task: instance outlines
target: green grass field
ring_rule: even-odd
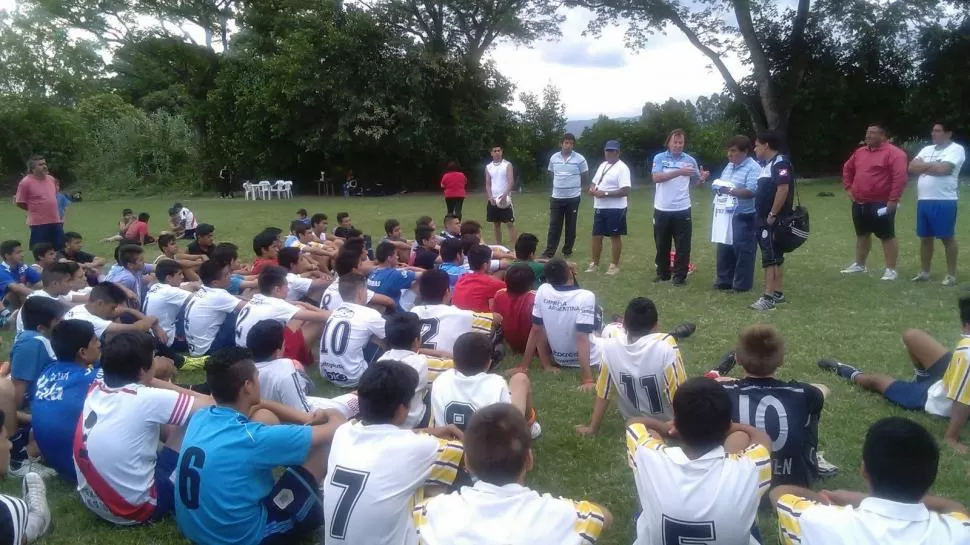
[[[820,426],[820,446],[828,460],[841,467],[840,475],[824,483],[827,488],[860,488],[863,484],[859,473],[862,439],[868,426],[881,417],[903,414],[880,399],[818,370],[814,362],[821,356],[837,356],[869,370],[911,376],[911,368],[898,336],[905,327],[924,328],[949,347],[960,337],[955,301],[963,289],[942,287],[942,251],[939,247],[933,283],[914,284],[908,281],[918,270],[918,242],[914,233],[915,195],[909,191],[900,209],[897,226],[901,245],[900,280],[890,283],[880,282],[882,254],[876,245],[867,276],[843,277],[838,271],[853,259],[854,241],[848,204],[837,184],[815,183],[801,186],[802,202],[811,210],[812,238],[786,261],[786,294],[791,303],[764,315],[747,309],[757,294],[731,295],[711,291],[714,262],[710,234],[710,201],[707,191],[694,194],[694,261],[698,268],[684,288],[653,284],[652,192],[640,188],[631,197],[629,225],[619,276],[580,274],[581,283],[599,296],[607,314],[621,313],[631,296],[648,296],[658,304],[662,328],[672,327],[683,321],[697,322],[697,333],[680,344],[690,375],[702,373],[734,344],[739,329],[753,323],[772,322],[787,336],[787,358],[779,376],[824,383],[832,389]],[[630,471],[625,462],[623,424],[618,412],[612,408],[598,436],[581,439],[572,426],[588,421],[594,394],[576,392],[577,375],[566,372],[554,377],[535,370],[532,375],[543,435],[535,444],[536,466],[527,483],[538,490],[576,499],[588,499],[607,505],[616,521],[600,542],[611,545],[632,543],[634,530],[633,516],[639,509]],[[346,199],[299,198],[288,201],[250,202],[235,200],[166,198],[74,203],[67,211],[67,229],[85,234],[87,250],[110,258],[111,248],[97,241],[112,232],[123,206],[151,213],[154,233],[164,227],[167,207],[176,199],[183,200],[203,222],[215,224],[217,240],[236,242],[249,259],[251,236],[267,225],[286,227],[298,208],[327,213],[333,226],[337,212],[349,211],[358,227],[377,237],[386,218],[397,217],[408,230],[419,215],[444,216],[444,201],[434,195]],[[137,529],[116,529],[90,515],[69,487],[53,481],[49,486],[54,525],[43,543],[98,545],[133,543],[146,545],[186,543],[173,522]],[[970,490],[965,486],[969,460],[944,448],[939,476],[933,492],[970,504]],[[548,213],[545,194],[526,194],[515,197],[519,232],[534,232],[544,243]],[[28,240],[23,214],[7,201],[0,206],[0,239]],[[584,267],[588,256],[592,204],[586,199],[580,214],[580,237],[573,258]],[[920,413],[906,413],[941,439],[946,422]],[[465,202],[466,219],[483,218],[485,201],[480,196]],[[774,516],[762,516],[761,525],[767,543],[775,543]],[[12,493],[19,490],[19,481],[0,481],[0,490]],[[834,191],[836,198],[816,198],[817,191]],[[5,345],[0,360],[5,359],[11,336],[4,332]],[[957,236],[965,239],[969,229],[963,221]],[[184,376],[180,380],[199,380],[200,376]]]

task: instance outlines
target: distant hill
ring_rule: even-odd
[[[592,126],[596,121],[596,119],[587,119],[583,120],[569,120],[566,124],[566,132],[572,133],[578,138],[580,138],[584,130],[588,127]],[[619,121],[634,120],[639,118],[639,116],[628,116],[626,117],[619,117],[611,118]]]

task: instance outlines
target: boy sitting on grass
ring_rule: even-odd
[[[424,270],[429,270],[434,269],[440,259],[437,247],[437,243],[433,228],[429,226],[422,226],[415,229],[415,237],[417,245],[412,253],[413,261],[413,265]]]
[[[279,266],[287,270],[288,293],[286,301],[299,301],[308,300],[319,305],[325,289],[332,283],[333,279],[327,274],[321,272],[317,265],[304,256],[299,248],[291,247],[281,249],[278,254],[278,260]]]
[[[449,214],[449,215],[444,216],[444,230],[439,234],[442,239],[441,243],[445,240],[460,238],[461,236],[461,222],[458,216]]]
[[[381,241],[381,243],[386,242],[393,244],[398,254],[399,261],[403,263],[409,263],[411,250],[414,242],[403,239],[400,222],[396,219],[391,218],[384,222],[385,237]]]
[[[83,282],[83,273],[78,265],[72,262],[57,262],[48,267],[42,274],[43,289],[37,290],[30,293],[27,298],[44,297],[60,301],[65,304],[65,309],[74,304],[88,301],[87,296],[74,291],[74,287]],[[18,313],[16,319],[16,331],[18,335],[24,329],[22,313]]]
[[[213,251],[216,245],[214,238],[215,227],[212,224],[202,223],[197,226],[195,233],[195,240],[189,243],[187,248],[187,252],[192,255],[205,256],[211,259]]]
[[[24,263],[24,251],[20,241],[8,240],[0,244],[0,284],[0,299],[2,299],[7,310],[7,314],[2,321],[5,323],[13,310],[19,308],[30,293],[41,287],[41,277],[39,273]]]
[[[125,232],[124,240],[134,241],[143,246],[155,242],[155,240],[150,234],[148,222],[150,221],[150,214],[143,212],[138,215],[137,220],[129,225]]]
[[[32,254],[35,261],[30,267],[40,274],[48,267],[56,262],[56,252],[52,243],[43,242],[34,245],[31,249]]]
[[[154,263],[158,264],[160,260],[167,259],[175,261],[181,267],[184,278],[188,281],[196,283],[199,279],[197,270],[201,264],[209,259],[205,254],[197,255],[179,252],[176,236],[172,234],[161,234],[158,238],[158,245],[162,254],[155,259]]]
[[[465,262],[464,250],[464,246],[461,239],[457,238],[452,238],[444,241],[441,245],[440,253],[441,257],[441,263],[438,269],[448,274],[449,280],[449,287],[453,289],[460,277],[471,272],[468,266]]]
[[[156,347],[159,354],[172,359],[177,368],[181,368],[184,363],[184,357],[179,353],[187,349],[183,331],[181,340],[177,342],[178,333],[176,326],[178,316],[192,296],[193,291],[186,290],[181,288],[183,277],[181,267],[174,260],[165,260],[158,263],[156,267],[156,273],[157,282],[148,289],[143,307],[145,314],[158,318],[158,326],[166,333],[166,341],[157,340]]]
[[[238,298],[227,291],[230,282],[228,265],[221,261],[211,260],[203,264],[199,271],[203,286],[193,294],[184,311],[184,329],[190,355],[196,357],[208,355],[222,348],[235,345],[235,330],[238,313],[248,302]]]
[[[98,338],[104,340],[106,334],[114,334],[129,331],[152,332],[159,341],[167,342],[167,337],[164,330],[158,326],[158,318],[153,316],[146,316],[137,310],[124,306],[127,298],[124,290],[116,284],[109,282],[103,282],[93,287],[90,293],[88,302],[71,308],[64,314],[64,319],[77,319],[85,321],[92,325]],[[127,316],[127,320],[132,323],[122,323],[117,320],[123,316]]]
[[[330,266],[330,259],[336,255],[337,251],[335,247],[327,246],[315,241],[312,231],[310,227],[300,222],[294,221],[290,227],[290,235],[286,237],[283,244],[283,248],[296,248],[317,264],[321,270],[329,270]]]
[[[126,238],[126,234],[130,225],[136,221],[135,215],[132,209],[128,208],[124,208],[122,212],[122,216],[118,223],[116,232],[113,236],[106,237],[101,240],[102,243],[107,243],[120,242]]]
[[[485,245],[475,245],[468,253],[468,263],[471,274],[462,275],[455,284],[451,303],[460,308],[477,312],[490,312],[495,295],[499,291],[505,288],[505,282],[489,274],[491,258],[491,250]]]
[[[505,288],[498,291],[495,295],[492,307],[493,312],[502,316],[502,326],[504,338],[514,352],[521,354],[525,352],[532,326],[532,310],[536,293],[532,289],[534,282],[533,269],[523,264],[514,264],[507,272],[505,278]]]
[[[250,273],[257,276],[265,266],[279,266],[278,259],[278,253],[281,247],[277,234],[265,230],[253,237],[253,250],[256,257],[253,262]]]

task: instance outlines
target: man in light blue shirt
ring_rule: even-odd
[[[563,227],[565,224],[565,239],[562,251],[566,258],[571,257],[576,235],[576,224],[581,197],[583,183],[588,181],[589,169],[586,159],[573,149],[575,145],[575,135],[566,132],[561,141],[561,151],[556,153],[550,158],[548,169],[553,179],[553,188],[550,200],[550,220],[547,238],[547,246],[542,255],[545,259],[554,257],[558,247]]]
[[[739,135],[731,138],[728,143],[727,156],[729,161],[719,179],[734,184],[734,188],[718,188],[718,195],[731,197],[736,203],[731,221],[732,244],[716,244],[716,277],[714,287],[719,290],[733,290],[737,292],[746,292],[753,288],[755,263],[757,248],[757,230],[754,199],[761,167],[749,154],[751,150],[751,141],[747,136]]]

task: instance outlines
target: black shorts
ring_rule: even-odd
[[[514,215],[514,207],[512,204],[507,208],[501,208],[489,202],[486,209],[486,221],[489,223],[514,223],[515,220]]]
[[[627,208],[621,209],[594,209],[594,215],[592,236],[625,236],[627,233],[627,224],[626,220]]]
[[[784,253],[778,249],[775,240],[775,227],[762,223],[757,230],[757,237],[762,256],[762,267],[767,268],[775,266],[781,266],[784,262]]]
[[[324,514],[319,489],[312,474],[302,466],[287,467],[270,494],[262,501],[268,512],[261,545],[280,545],[298,542],[301,538],[311,535],[324,524]]]
[[[877,203],[852,203],[852,217],[855,230],[857,236],[864,236],[872,234],[881,240],[886,240],[895,238],[895,211],[886,214],[882,216],[878,216],[878,210],[887,206],[887,202],[881,202]]]

